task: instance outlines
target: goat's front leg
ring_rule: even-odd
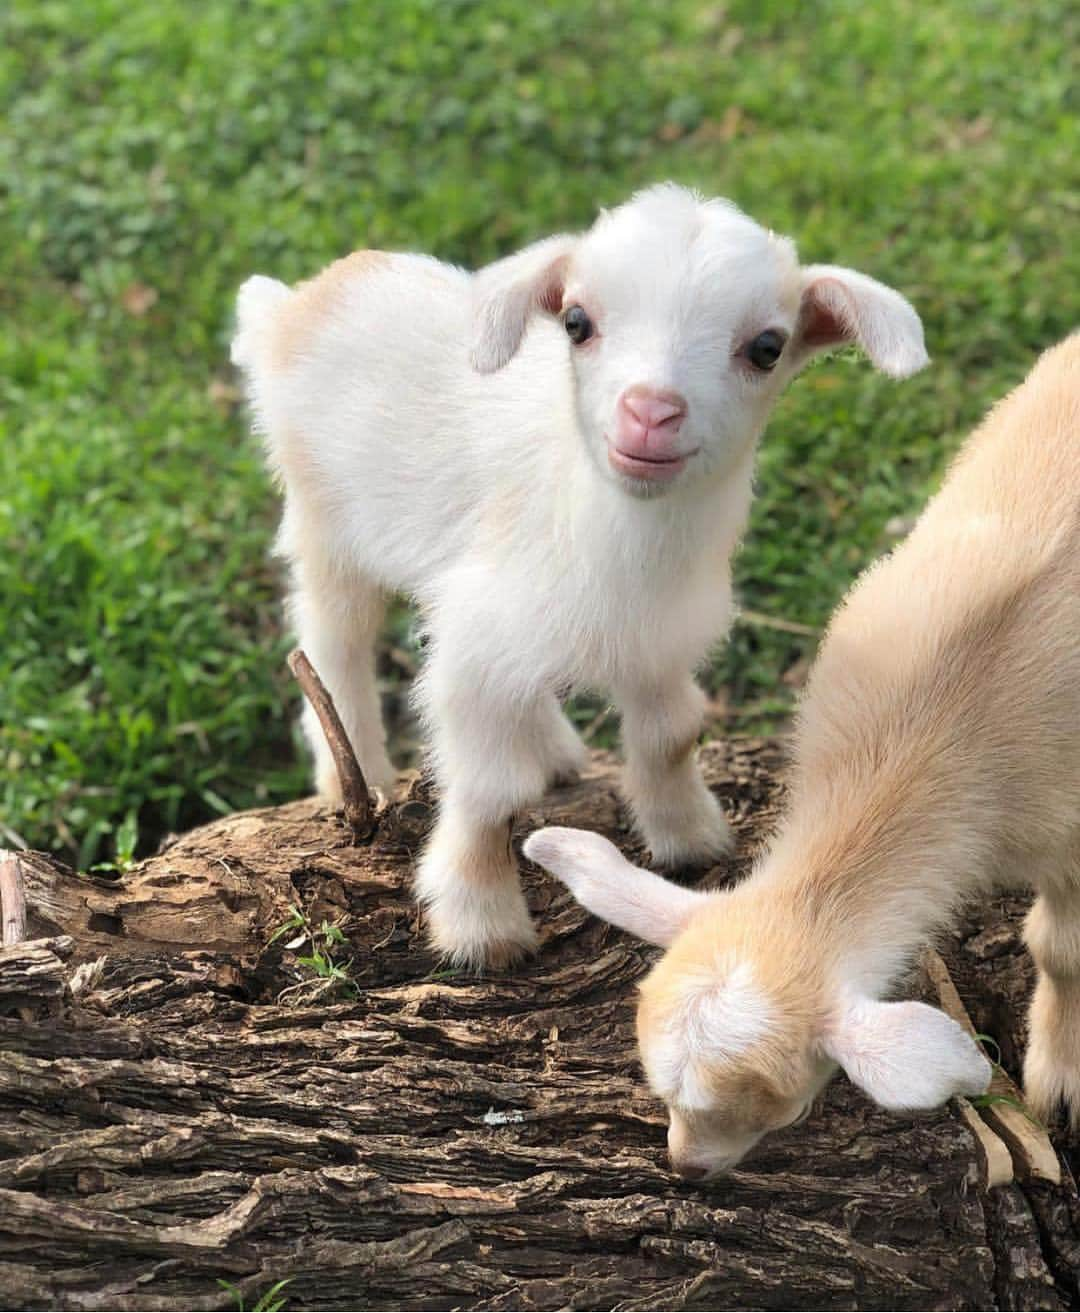
[[[706,786],[696,760],[695,745],[703,723],[704,695],[688,673],[667,680],[616,689],[616,698],[622,713],[622,733],[626,762],[622,784],[638,825],[657,865],[705,864],[730,851],[733,840],[719,803]]]
[[[504,688],[496,670],[465,669],[450,656],[436,653],[424,676],[422,690],[437,775],[443,790],[438,820],[418,866],[416,891],[425,910],[430,943],[454,963],[472,968],[505,967],[536,948],[536,939],[509,842],[514,814],[540,797],[556,769],[570,764],[569,741],[553,718],[561,714],[550,693],[528,698]]]
[[[434,950],[454,964],[471,969],[507,967],[536,948],[536,936],[520,885],[510,842],[512,811],[507,803],[496,808],[481,808],[452,788],[443,797],[438,821],[417,868],[417,896],[425,910],[428,938]],[[500,820],[491,819],[496,810],[505,813]]]
[[[1029,1013],[1029,1040],[1024,1065],[1024,1092],[1037,1117],[1048,1122],[1064,1106],[1072,1133],[1080,1133],[1080,850],[1071,854],[1065,866],[1039,882],[1041,892],[1026,920],[1025,937],[1039,971]]]

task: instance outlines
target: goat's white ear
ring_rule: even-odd
[[[530,834],[523,847],[524,855],[562,880],[581,904],[597,916],[649,943],[667,947],[684,927],[692,913],[710,899],[708,894],[684,888],[628,862],[610,841],[596,833],[569,828],[549,827]]]
[[[473,366],[479,373],[492,373],[504,367],[518,350],[530,317],[539,310],[557,315],[562,305],[566,269],[577,238],[569,235],[558,235],[536,243],[479,271],[474,278],[473,298],[474,334],[470,357]]]
[[[835,266],[815,265],[802,270],[802,292],[799,313],[792,344],[795,354],[805,358],[829,346],[852,342],[858,344],[878,369],[894,378],[904,378],[922,369],[929,361],[924,342],[923,326],[917,312],[901,294],[881,283],[855,271]]]
[[[824,1051],[844,1069],[850,1079],[882,1107],[898,1111],[935,1108],[955,1095],[982,1095],[992,1076],[992,1066],[967,1031],[940,1010],[916,1001],[882,1003],[861,998],[845,1006],[832,1020],[826,1031]]]

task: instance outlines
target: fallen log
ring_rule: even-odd
[[[882,1113],[838,1078],[809,1122],[767,1142],[729,1178],[697,1187],[674,1176],[665,1163],[663,1110],[644,1087],[633,1046],[634,985],[656,954],[585,915],[554,880],[528,870],[526,889],[542,935],[539,955],[516,973],[478,977],[443,970],[427,951],[409,885],[411,861],[432,819],[433,797],[420,779],[404,801],[384,808],[365,840],[336,812],[313,799],[227,818],[180,838],[114,881],[79,875],[38,854],[22,854],[29,939],[72,937],[61,1013],[0,1016],[0,1300],[2,1308],[213,1309],[234,1306],[225,1279],[250,1306],[279,1279],[289,1309],[1070,1308],[1080,1300],[1080,1204],[1068,1153],[1058,1183],[1031,1175],[987,1189],[985,1149],[959,1103],[920,1119]],[[1015,1076],[1029,971],[1016,931],[1023,903],[1007,899],[975,914],[940,949],[976,1027],[994,1036]],[[748,740],[704,749],[705,771],[737,828],[740,856],[696,877],[712,885],[737,877],[777,815],[781,754],[775,742]],[[609,756],[596,755],[580,783],[558,790],[516,827],[517,839],[538,823],[589,825],[635,854]],[[318,952],[343,974],[317,974]]]

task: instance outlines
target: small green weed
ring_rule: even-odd
[[[250,1310],[246,1309],[243,1294],[235,1284],[219,1277],[218,1283],[235,1301],[235,1307],[238,1313],[277,1313],[285,1307],[286,1297],[281,1294],[291,1282],[293,1278],[287,1278],[277,1281],[262,1294]]]
[[[996,1105],[1004,1105],[1012,1107],[1023,1114],[1034,1126],[1045,1132],[1047,1129],[1022,1102],[1008,1095],[988,1093],[968,1099],[973,1107],[984,1108]],[[1001,1048],[993,1037],[983,1033],[975,1033],[974,1038],[985,1048],[992,1049],[993,1053],[988,1055],[993,1066],[1005,1075],[1001,1062]]]
[[[337,950],[347,942],[339,923],[332,923],[324,919],[316,928],[302,908],[295,904],[290,904],[290,918],[274,932],[268,941],[268,947],[289,933],[296,932],[283,948],[293,951],[309,945],[309,952],[297,957],[297,962],[312,972],[319,987],[314,993],[317,998],[332,991],[349,998],[356,995],[356,987],[350,975],[352,957],[342,963],[337,956]],[[296,1001],[296,995],[305,995],[305,1001],[312,1001],[311,981],[300,981],[284,990],[278,1001]]]
[[[1001,1050],[996,1040],[988,1034],[977,1032],[973,1037],[977,1042],[985,1048],[994,1050],[989,1054],[992,1064],[999,1069],[1001,1069]]]
[[[105,861],[90,866],[90,871],[113,872],[122,874],[127,872],[135,862],[135,853],[138,841],[138,818],[136,811],[130,811],[114,832],[114,857],[112,861]]]

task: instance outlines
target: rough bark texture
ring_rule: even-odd
[[[289,1276],[288,1307],[373,1309],[1064,1308],[1078,1303],[1080,1208],[1068,1163],[1060,1187],[1034,1180],[985,1191],[976,1139],[958,1107],[915,1120],[878,1112],[840,1079],[810,1122],[769,1144],[728,1180],[696,1188],[666,1170],[663,1109],[646,1093],[633,1052],[633,987],[654,954],[586,916],[546,876],[528,874],[529,898],[542,930],[541,954],[517,974],[486,978],[441,972],[424,947],[409,887],[409,862],[431,819],[431,800],[421,783],[407,802],[384,813],[370,842],[357,846],[341,818],[313,801],[232,817],[182,837],[117,881],[75,875],[43,855],[24,855],[30,937],[9,969],[0,962],[0,1049],[0,1307],[211,1310],[231,1304],[216,1279],[233,1281],[250,1305],[274,1281]],[[1014,1073],[1030,970],[1016,934],[1020,904],[1004,901],[967,923],[942,949],[977,1025],[997,1038]],[[778,749],[768,742],[708,747],[707,769],[739,831],[741,859],[707,874],[710,884],[734,877],[776,816]],[[314,922],[341,920],[356,996],[315,995],[285,936],[267,945],[294,904]],[[597,757],[582,784],[559,791],[518,827],[521,834],[542,820],[601,828],[631,849],[608,758]]]

